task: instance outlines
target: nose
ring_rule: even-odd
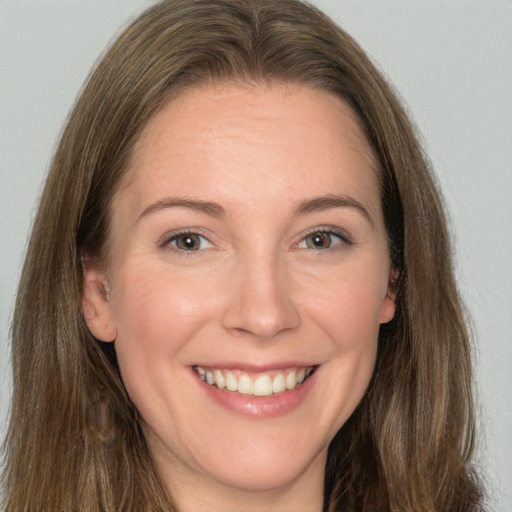
[[[284,331],[296,328],[301,324],[301,317],[295,303],[290,283],[285,268],[274,258],[261,258],[239,263],[229,286],[229,303],[224,315],[223,322],[225,328],[238,334],[249,334],[260,339],[270,339]]]

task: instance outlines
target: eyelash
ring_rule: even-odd
[[[308,232],[297,244],[298,247],[302,244],[307,244],[307,239],[315,235],[326,235],[330,237],[331,245],[325,248],[302,247],[300,248],[308,249],[312,250],[316,252],[329,251],[333,251],[337,250],[339,245],[349,246],[353,243],[344,231],[331,228],[315,228]],[[332,242],[332,237],[339,239],[339,243],[335,243],[333,247]]]
[[[309,249],[316,252],[333,251],[337,250],[339,245],[351,246],[352,242],[346,234],[346,233],[340,230],[331,228],[315,228],[306,233],[295,246],[302,249]],[[203,251],[210,247],[206,247],[201,248],[201,244],[197,249],[185,249],[177,246],[177,242],[180,238],[184,238],[187,236],[201,239],[200,244],[205,242],[211,246],[213,246],[212,242],[202,234],[189,229],[179,231],[164,235],[159,242],[159,246],[163,248],[168,248],[174,251],[190,256],[194,256],[199,252]],[[313,247],[307,246],[307,240],[314,235],[324,235],[329,237],[329,247],[323,248]],[[333,236],[340,241],[337,243],[332,241]],[[306,245],[301,247],[302,243]]]
[[[159,242],[159,246],[162,248],[168,248],[172,250],[177,252],[182,253],[188,256],[195,256],[194,252],[195,253],[199,252],[207,248],[189,249],[189,250],[178,247],[175,243],[181,238],[186,238],[188,235],[190,238],[195,237],[199,238],[204,241],[211,246],[213,246],[212,242],[208,238],[201,234],[195,231],[188,229],[184,230],[170,233],[163,236]]]

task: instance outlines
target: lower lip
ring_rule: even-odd
[[[198,383],[210,399],[227,409],[238,413],[256,417],[269,418],[280,416],[288,413],[299,407],[305,399],[308,393],[315,383],[317,377],[318,367],[315,372],[301,385],[298,388],[280,393],[261,397],[243,394],[231,391],[225,389],[221,390],[214,386],[207,384],[194,374]]]

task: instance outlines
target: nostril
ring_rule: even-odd
[[[250,335],[264,340],[273,338],[280,333],[300,326],[300,318],[297,314],[295,319],[291,315],[287,317],[283,315],[270,319],[266,318],[253,312],[249,315],[239,315],[236,320],[232,318],[230,323],[225,321],[225,326],[230,330],[233,335],[240,337]]]
[[[300,325],[300,316],[290,291],[289,285],[285,283],[285,274],[280,270],[278,262],[265,256],[262,250],[255,254],[247,254],[230,283],[230,303],[226,309],[223,321],[225,328],[229,329],[234,335],[239,336],[250,334],[262,339],[268,339],[272,338],[282,331],[295,328]]]

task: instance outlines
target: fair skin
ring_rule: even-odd
[[[179,95],[150,120],[136,146],[129,175],[113,200],[110,251],[106,268],[86,265],[83,310],[90,330],[99,340],[114,341],[123,381],[144,422],[143,428],[157,473],[183,511],[227,512],[243,510],[262,511],[321,511],[324,471],[329,443],[363,397],[374,369],[379,325],[391,320],[395,311],[388,246],[381,210],[376,167],[372,153],[349,109],[335,96],[305,87],[276,83],[258,86],[208,85]]]

